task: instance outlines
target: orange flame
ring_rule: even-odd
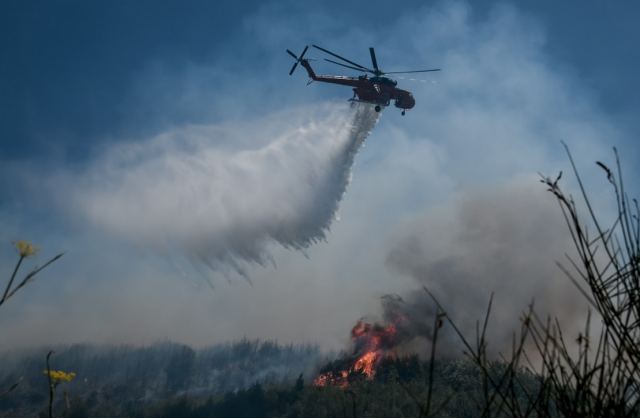
[[[366,379],[370,380],[374,378],[376,373],[376,369],[382,359],[395,355],[392,349],[395,344],[396,327],[393,323],[385,326],[358,321],[351,331],[351,337],[354,344],[354,361],[345,369],[338,371],[328,371],[319,375],[312,383],[316,386],[322,387],[330,385],[344,388],[348,386],[349,382],[349,376],[352,374],[363,374]]]

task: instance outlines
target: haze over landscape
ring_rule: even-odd
[[[619,147],[630,191],[637,187],[639,82],[640,59],[631,39],[638,39],[638,5],[607,5],[597,2],[403,2],[402,7],[375,1],[363,8],[340,3],[264,2],[221,6],[208,2],[143,1],[119,4],[74,2],[6,3],[0,16],[0,60],[0,262],[7,277],[16,260],[12,241],[29,238],[41,248],[36,263],[64,250],[66,255],[2,308],[0,349],[86,342],[147,344],[164,339],[199,346],[249,338],[317,344],[324,350],[343,350],[357,318],[383,316],[379,297],[397,293],[420,312],[425,284],[470,327],[495,291],[496,338],[507,340],[521,312],[535,296],[540,308],[572,321],[583,316],[586,306],[554,263],[572,245],[556,203],[538,182],[538,172],[551,176],[570,169],[560,141],[566,141],[591,191],[609,190],[594,160],[613,161],[612,146]],[[303,70],[287,76],[291,61],[284,48],[298,52],[312,42],[367,63],[369,46],[375,46],[381,66],[389,70],[438,66],[442,72],[398,79],[399,85],[413,92],[417,103],[403,118],[393,106],[376,115],[368,105],[349,106],[350,89],[307,82]],[[313,60],[318,73],[345,74],[341,68]],[[565,173],[568,190],[576,191],[574,179]]]

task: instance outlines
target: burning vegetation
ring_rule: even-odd
[[[312,383],[317,387],[334,386],[342,388],[348,387],[350,383],[360,380],[373,380],[384,365],[399,360],[401,356],[415,351],[410,349],[410,344],[418,340],[433,341],[433,326],[427,323],[435,312],[428,309],[416,310],[413,301],[406,302],[398,295],[388,294],[381,297],[383,317],[381,322],[367,322],[361,319],[357,321],[350,333],[352,350],[350,355],[334,361],[323,367]],[[420,304],[423,308],[430,305]]]
[[[313,382],[315,386],[323,387],[330,385],[345,388],[352,381],[364,378],[370,380],[374,378],[378,368],[384,359],[395,359],[397,355],[397,348],[401,340],[398,326],[407,319],[402,316],[398,316],[395,322],[387,324],[371,323],[359,320],[351,330],[351,339],[353,346],[353,354],[346,358],[337,360],[324,367]]]

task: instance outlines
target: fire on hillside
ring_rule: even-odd
[[[387,325],[373,324],[359,320],[351,331],[351,339],[354,346],[353,354],[347,358],[333,363],[323,369],[313,382],[314,386],[322,387],[330,385],[344,388],[349,385],[350,380],[360,377],[370,380],[374,378],[378,366],[383,359],[396,357],[395,348],[397,344],[398,333],[397,324],[393,323]],[[400,316],[398,320],[404,320]]]

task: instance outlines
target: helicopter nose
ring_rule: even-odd
[[[408,92],[406,92],[406,93],[397,98],[395,102],[395,106],[398,108],[405,109],[410,109],[414,107],[415,105],[415,100],[412,94]]]
[[[415,105],[415,100],[412,94],[410,93],[409,93],[406,98],[406,109],[410,109],[414,107]]]

